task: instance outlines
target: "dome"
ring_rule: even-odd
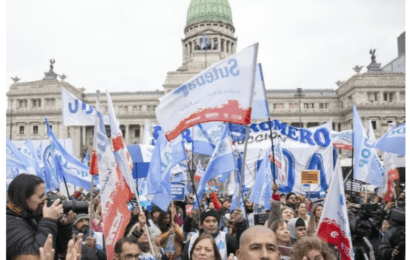
[[[232,20],[232,14],[230,6],[227,0],[192,0],[189,7],[188,11],[187,20],[187,26],[194,23],[201,21],[207,21],[211,20],[216,21],[221,21],[233,25]]]

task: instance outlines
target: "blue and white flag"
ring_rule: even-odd
[[[6,167],[9,168],[9,167],[16,168],[20,169],[21,171],[28,172],[29,165],[25,157],[18,149],[9,139],[10,138],[6,137]]]
[[[207,182],[221,174],[232,171],[236,169],[236,165],[232,147],[228,125],[225,126],[223,133],[220,140],[215,149],[209,162],[203,177],[202,177],[197,189],[198,193],[198,199],[201,200]]]
[[[383,182],[384,170],[377,155],[374,145],[366,135],[366,131],[363,127],[360,117],[357,111],[355,106],[353,104],[353,126],[354,134],[353,138],[354,156],[354,179],[359,180],[382,188]]]
[[[40,166],[40,167],[44,167],[42,166],[43,164],[43,155],[42,142],[43,144],[42,140],[40,140],[40,144],[38,148],[36,150],[36,159],[38,162]]]
[[[202,41],[201,45],[201,49],[205,49],[206,47],[207,39],[206,32],[205,34],[204,32]]]
[[[269,117],[271,117],[270,116],[266,94],[264,81],[261,64],[259,62],[256,68],[255,81],[254,95],[253,99],[252,108],[251,118],[254,119],[265,119]]]
[[[375,143],[374,147],[380,150],[387,152],[401,155],[405,155],[405,150],[406,142],[405,138],[406,130],[406,124],[404,123],[397,126],[386,133],[379,139]]]
[[[61,88],[62,109],[63,123],[64,126],[90,126],[94,125],[96,112],[95,109],[83,101],[78,99],[64,88]],[[108,116],[104,115],[104,124],[107,125],[109,124],[109,120]]]
[[[31,139],[26,139],[25,143],[23,145],[20,149],[21,153],[27,158],[25,158],[28,165],[29,165],[28,170],[29,172],[34,170],[34,172],[37,176],[42,177],[39,164],[38,163],[34,149],[34,148],[30,140]]]
[[[266,152],[264,158],[258,170],[254,186],[253,186],[251,194],[249,200],[256,204],[264,206],[265,210],[270,210],[270,198],[272,197],[272,193],[271,186],[273,182],[273,174],[272,176],[270,161]]]
[[[207,133],[203,131],[201,124],[199,124],[192,127],[192,151],[193,153],[211,156],[213,152],[215,147],[211,142],[207,136]]]
[[[238,173],[235,177],[235,190],[232,199],[230,212],[234,211],[237,207],[238,208],[242,210],[242,218],[245,219],[246,219],[246,212],[240,188],[240,184],[239,180],[240,176],[237,175],[239,175]],[[240,196],[239,201],[239,206],[237,206],[238,200],[238,196]]]
[[[47,167],[53,166],[55,170],[51,169],[49,170],[55,171],[56,168],[54,158],[56,156],[59,158],[62,168],[63,175],[67,181],[76,186],[82,186],[85,190],[89,190],[91,186],[91,176],[89,173],[89,167],[84,165],[74,156],[68,153],[57,139],[54,134],[49,125],[47,118],[45,120],[51,145],[50,146],[51,151],[49,154],[48,158],[44,158],[46,168]],[[48,164],[46,167],[46,160]]]

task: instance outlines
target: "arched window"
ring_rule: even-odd
[[[229,51],[230,41],[227,41],[227,45],[226,52],[229,53]]]

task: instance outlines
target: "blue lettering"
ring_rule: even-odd
[[[215,80],[218,80],[219,79],[218,72],[218,71],[215,67],[213,70],[215,76]]]
[[[292,191],[293,189],[294,184],[295,180],[295,159],[292,153],[290,153],[287,149],[283,148],[282,150],[284,157],[284,158],[287,162],[288,167],[286,168],[288,169],[287,176],[288,177],[287,186],[282,187],[282,186],[279,187],[279,191],[281,192],[288,193]],[[272,161],[271,163],[271,169],[272,167],[272,163],[274,166],[274,171],[275,173],[278,172],[277,167]]]
[[[316,142],[319,146],[324,148],[329,146],[329,145],[331,141],[330,139],[328,130],[324,128],[317,129],[314,135],[314,138]],[[323,140],[321,137],[322,134]]]
[[[232,59],[228,61],[228,64],[234,63],[233,64],[230,69],[230,71],[231,75],[236,76],[237,76],[241,73],[240,72],[239,70],[235,71],[233,70],[238,67],[237,61],[236,59]]]
[[[202,75],[196,79],[196,82],[198,86],[202,86],[202,85],[206,84],[205,81],[205,80]]]
[[[186,140],[186,142],[191,143],[192,141],[191,133],[190,129],[187,129],[183,131],[182,134],[182,138]]]
[[[278,120],[274,120],[273,122],[273,126],[274,130],[281,130],[281,124]]]
[[[252,130],[254,132],[259,132],[260,130],[258,128],[257,124],[251,124],[249,130],[251,131]]]
[[[369,158],[371,154],[369,149],[363,149],[361,153],[362,157],[365,157],[363,158],[368,159]]]
[[[259,128],[265,131],[270,130],[270,129],[272,126],[273,122],[272,121],[270,126],[269,123],[269,121],[264,121],[266,122],[262,122],[259,124]]]
[[[302,128],[299,129],[300,133],[300,142],[302,143],[306,143],[306,142],[311,145],[313,146],[316,144],[313,141],[312,137],[312,133],[306,129]]]
[[[222,69],[221,67],[219,70],[221,77],[222,78],[230,77],[229,76],[229,71],[227,67],[225,67]],[[225,70],[225,74],[223,73],[223,69]]]
[[[328,187],[326,179],[325,168],[324,168],[322,155],[319,153],[314,153],[310,159],[308,163],[308,165],[306,169],[311,170],[319,170],[320,172],[320,182],[321,188],[322,190],[326,190]]]
[[[214,77],[213,77],[212,73],[209,72],[205,74],[206,81],[209,83],[212,83],[214,81]]]
[[[366,147],[370,148],[374,147],[372,146],[374,145],[369,143],[370,139],[366,138],[365,139],[364,143]]]
[[[361,159],[359,162],[359,167],[363,167],[367,162],[368,164],[368,161],[364,160]]]
[[[299,131],[299,129],[295,129],[294,127],[290,126],[288,128],[288,134],[287,136],[292,139],[296,141],[300,140],[299,139],[296,135],[296,131]]]
[[[78,100],[76,99],[74,104],[75,104],[74,110],[72,107],[72,103],[71,102],[67,105],[70,107],[68,107],[70,112],[74,114],[75,113],[77,113],[78,109]]]

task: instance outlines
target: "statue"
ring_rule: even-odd
[[[58,75],[55,72],[54,74],[53,67],[54,69],[53,65],[55,62],[55,60],[54,59],[50,59],[50,68],[49,72],[45,72],[45,78],[44,76],[43,80],[56,80]]]
[[[356,65],[353,69],[355,72],[360,73],[360,72],[363,67],[363,66]]]
[[[14,82],[15,83],[16,83],[21,79],[17,77],[17,76],[13,78],[12,76],[11,78]]]
[[[339,86],[340,86],[345,82],[340,80],[339,80],[335,83]]]
[[[54,71],[53,70],[53,65],[55,62],[55,60],[54,59],[50,59],[50,72]]]
[[[371,49],[370,52],[371,56],[372,54],[371,59],[371,63],[376,63],[376,59],[375,52],[376,50],[375,49]]]
[[[61,80],[64,80],[68,77],[64,74],[60,75],[59,76]]]

